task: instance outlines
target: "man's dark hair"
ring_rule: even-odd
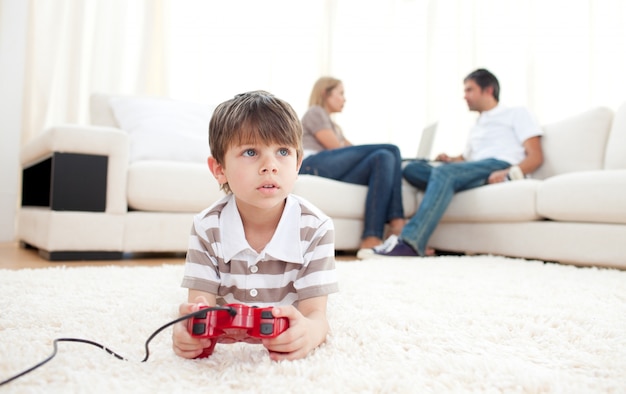
[[[495,100],[499,102],[499,98],[500,88],[498,80],[491,72],[485,69],[477,69],[469,74],[464,80],[464,82],[471,80],[475,81],[478,86],[483,90],[488,87],[493,87],[493,96]]]

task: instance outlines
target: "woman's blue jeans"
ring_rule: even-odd
[[[373,236],[383,239],[384,225],[390,220],[404,217],[401,186],[402,181],[401,156],[398,146],[387,144],[375,144],[373,145],[359,145],[321,151],[304,159],[299,174],[315,175],[354,184],[367,185],[368,189],[366,200],[363,238]]]
[[[404,178],[410,183],[420,189],[425,191],[424,197],[416,213],[407,223],[404,227],[400,237],[403,241],[415,249],[421,257],[425,255],[428,242],[455,193],[484,185],[492,172],[511,167],[509,163],[495,159],[486,159],[477,161],[445,163],[435,166],[424,160],[413,161],[406,165],[403,171]]]

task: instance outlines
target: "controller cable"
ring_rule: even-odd
[[[79,342],[99,347],[119,360],[128,361],[129,360],[108,348],[96,342],[90,340],[77,338],[57,338],[53,340],[53,351],[51,355],[39,363],[7,379],[0,382],[0,387],[16,379],[29,373],[45,364],[55,357],[57,353],[57,346],[58,342]],[[149,344],[152,339],[165,329],[181,321],[212,311],[217,311],[219,310],[228,311],[231,316],[235,316],[237,313],[236,309],[229,306],[218,306],[214,307],[204,308],[178,318],[162,326],[152,333],[146,341],[145,344],[145,356],[143,360],[141,360],[142,363],[147,361],[149,357]]]

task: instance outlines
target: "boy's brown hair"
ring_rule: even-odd
[[[296,148],[298,161],[303,156],[302,138],[302,125],[297,115],[291,106],[286,102],[265,91],[257,90],[236,95],[235,97],[220,104],[214,111],[209,124],[209,144],[212,157],[223,166],[225,153],[231,146],[252,143],[275,143]],[[226,182],[221,188],[228,193],[232,191]]]

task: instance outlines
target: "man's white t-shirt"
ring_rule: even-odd
[[[463,156],[468,161],[476,161],[491,158],[498,159],[517,166],[526,156],[523,144],[529,138],[542,135],[542,131],[538,123],[529,111],[523,107],[513,107],[509,108],[499,105],[490,110],[482,112],[475,125],[470,131],[467,146]]]

